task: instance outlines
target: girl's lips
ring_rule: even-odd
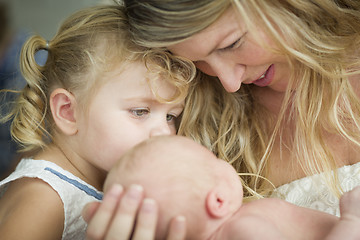
[[[272,82],[274,75],[274,65],[272,64],[263,75],[258,79],[252,82],[254,84],[258,86],[263,87],[267,86]]]

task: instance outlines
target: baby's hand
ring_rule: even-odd
[[[123,186],[115,184],[110,189],[105,195],[102,203],[91,203],[84,207],[83,216],[86,222],[88,222],[87,235],[87,240],[98,240],[109,239],[126,240],[130,239],[135,240],[150,240],[154,239],[158,212],[157,205],[155,201],[151,199],[143,199],[143,190],[141,186],[137,185],[132,185],[128,191],[124,193]],[[185,219],[182,217],[177,217],[171,222],[167,239],[170,240],[181,240],[185,239]]]

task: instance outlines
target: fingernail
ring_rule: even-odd
[[[143,187],[139,185],[135,184],[134,184],[130,186],[128,194],[129,194],[129,197],[135,199],[135,200],[139,200],[141,198],[143,190]]]
[[[155,212],[156,208],[156,204],[155,200],[147,198],[143,200],[142,206],[141,210],[145,212],[150,213]]]
[[[114,186],[113,184],[109,192],[112,194],[117,195],[119,195],[123,190],[123,189],[122,185],[118,184],[114,184]]]
[[[118,184],[114,184],[110,187],[109,192],[108,190],[105,194],[105,197],[118,198],[120,196],[123,191],[123,189],[122,185]]]
[[[185,220],[186,220],[184,216],[178,216],[175,218],[177,222],[182,222],[180,223],[185,222]]]
[[[176,217],[175,218],[174,228],[178,231],[180,232],[183,231],[186,227],[186,223],[185,225],[186,219],[184,216],[178,216]]]

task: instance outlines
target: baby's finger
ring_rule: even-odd
[[[150,240],[154,239],[155,235],[156,226],[157,222],[157,218],[158,210],[156,202],[152,199],[144,199],[138,214],[135,231],[132,240]]]
[[[101,204],[91,220],[88,225],[87,232],[87,240],[95,240],[104,239],[108,228],[114,214],[120,198],[123,191],[123,187],[115,183],[110,189],[104,196],[103,202]]]
[[[186,221],[185,217],[181,216],[179,216],[175,218],[171,220],[171,221],[167,238],[167,240],[184,240],[186,236]]]
[[[124,194],[119,204],[113,219],[112,223],[106,236],[106,239],[128,240],[133,230],[134,225],[137,212],[139,208],[141,201],[143,197],[143,188],[139,185],[131,185],[129,189]]]

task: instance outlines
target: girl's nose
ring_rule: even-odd
[[[158,136],[163,135],[170,135],[175,134],[175,129],[173,130],[165,120],[165,123],[156,124],[151,130],[150,133],[150,137]]]

